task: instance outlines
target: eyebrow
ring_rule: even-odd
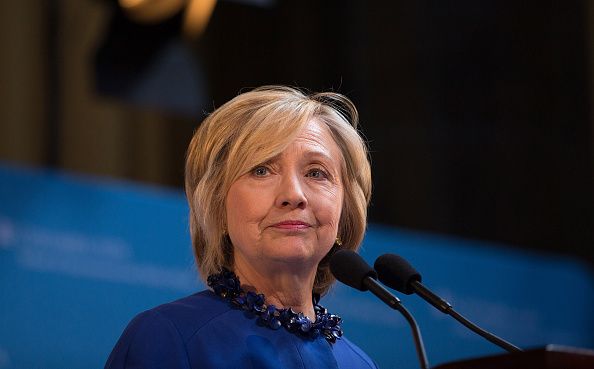
[[[337,160],[324,151],[320,150],[315,150],[313,151],[309,151],[305,152],[303,156],[308,159],[315,158],[320,158],[326,160],[324,161],[334,162]]]
[[[326,150],[312,150],[308,150],[302,155],[302,159],[307,161],[318,160],[331,165],[325,169],[332,171],[331,176],[336,176],[341,174],[342,168],[342,164],[340,159],[342,158],[342,152],[340,153],[341,157],[337,158],[332,157]],[[277,161],[281,160],[282,153],[267,160],[261,164],[270,165],[274,165]]]
[[[301,156],[307,160],[317,159],[322,161],[327,162],[340,167],[340,158],[335,158],[328,154],[327,150],[308,150]],[[266,161],[264,164],[272,164],[281,159],[282,153],[275,156]]]

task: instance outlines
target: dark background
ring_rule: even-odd
[[[530,248],[556,253],[568,253],[594,262],[594,167],[593,96],[594,4],[589,1],[418,1],[408,2],[318,1],[218,2],[203,36],[191,40],[181,35],[181,13],[155,25],[139,25],[124,15],[116,1],[84,0],[51,1],[0,5],[2,45],[0,113],[0,160],[23,165],[182,187],[184,153],[193,131],[206,114],[247,88],[268,84],[291,84],[315,91],[332,90],[347,94],[360,109],[361,127],[371,149],[374,189],[369,221],[407,228],[501,242],[515,248]]]

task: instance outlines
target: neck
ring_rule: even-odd
[[[312,321],[315,321],[315,314],[312,299],[312,291],[316,270],[304,272],[298,272],[282,267],[274,270],[273,272],[269,271],[263,272],[264,268],[254,268],[240,259],[236,259],[234,271],[239,278],[243,288],[247,291],[251,290],[255,292],[264,294],[267,305],[273,305],[278,308],[291,308],[296,312],[301,312]]]

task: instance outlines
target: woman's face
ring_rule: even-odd
[[[259,165],[237,179],[231,186],[226,198],[227,226],[234,249],[235,266],[240,266],[246,263],[253,268],[279,267],[286,268],[316,268],[318,264],[331,248],[336,238],[343,200],[343,185],[341,181],[341,166],[343,158],[339,148],[332,138],[327,126],[312,120],[289,146],[281,154],[270,161]]]

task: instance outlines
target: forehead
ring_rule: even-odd
[[[244,129],[245,136],[235,141],[229,155],[229,160],[226,161],[227,171],[226,182],[228,186],[240,176],[247,173],[256,166],[266,162],[276,161],[284,157],[299,158],[322,161],[335,168],[341,174],[344,170],[344,161],[341,149],[337,145],[327,124],[314,116],[303,120],[283,120],[266,120],[253,125],[250,129]]]
[[[295,138],[281,154],[282,155],[286,155],[290,151],[298,151],[299,154],[305,157],[314,156],[321,156],[333,161],[340,162],[342,159],[342,154],[331,133],[327,125],[318,121],[317,119],[310,119],[304,126],[296,136]]]

